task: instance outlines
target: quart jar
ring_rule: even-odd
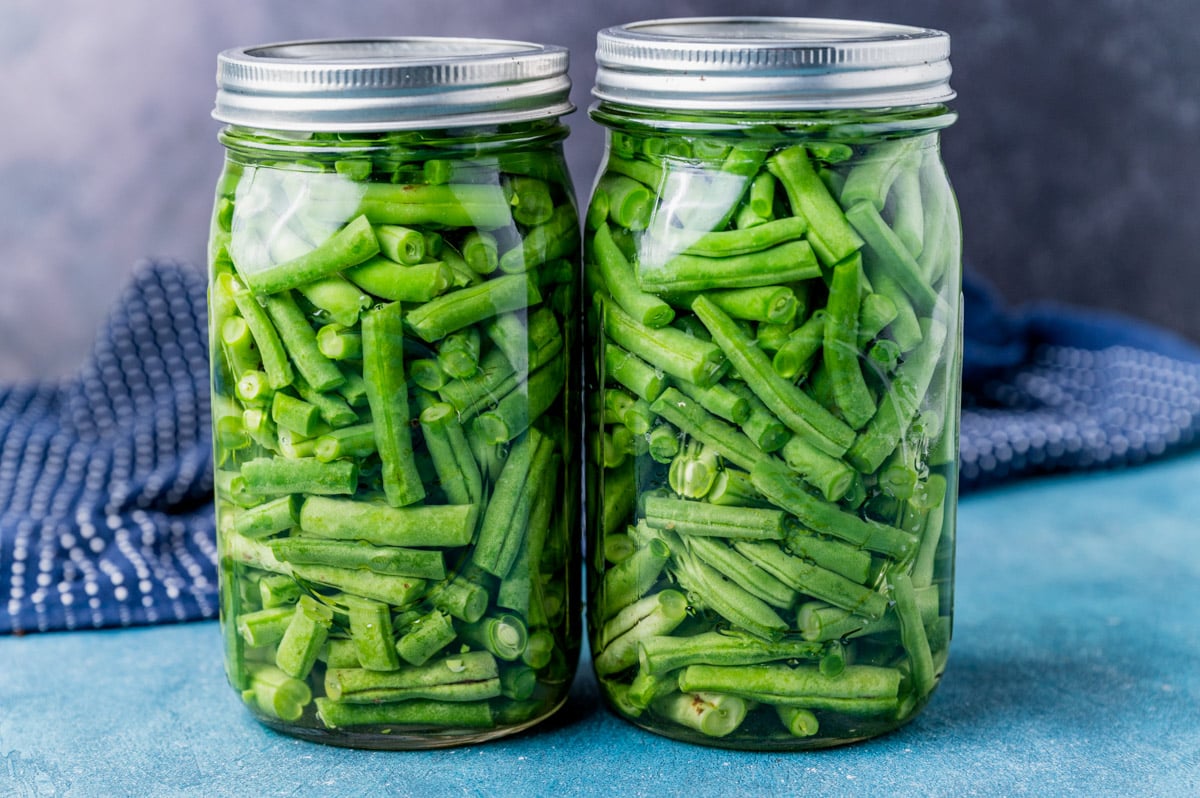
[[[652,732],[695,743],[755,750],[791,750],[839,745],[888,732],[909,720],[927,703],[943,672],[951,631],[960,375],[960,228],[956,205],[939,153],[939,131],[953,122],[946,33],[895,25],[801,18],[714,18],[639,22],[599,32],[593,118],[606,128],[607,149],[586,217],[585,295],[592,348],[588,381],[588,628],[600,690],[615,713]]]
[[[476,742],[522,730],[553,713],[566,699],[580,647],[578,380],[575,376],[580,245],[578,217],[561,145],[568,132],[559,117],[571,111],[566,51],[536,44],[469,39],[403,38],[285,43],[226,51],[220,55],[215,116],[226,153],[211,228],[209,302],[221,615],[228,679],[260,722],[288,734],[342,746],[406,749]]]

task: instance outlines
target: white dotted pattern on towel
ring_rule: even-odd
[[[216,616],[215,551],[211,499],[212,487],[204,278],[187,266],[168,262],[141,264],[100,335],[88,363],[77,377],[56,384],[0,389],[0,633],[142,624]]]
[[[961,480],[964,490],[1009,478],[1053,471],[1076,470],[1137,464],[1193,443],[1200,418],[1200,366],[1123,345],[1095,351],[1068,347],[1042,346],[1027,365],[1004,379],[987,383],[980,396],[964,396],[961,430]]]

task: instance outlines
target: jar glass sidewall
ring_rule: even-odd
[[[942,677],[951,633],[961,364],[961,231],[957,206],[939,151],[939,131],[955,120],[947,106],[855,111],[724,113],[663,112],[600,102],[590,112],[606,129],[606,148],[586,213],[587,375],[587,620],[594,667],[605,701],[617,714],[651,732],[702,745],[759,750],[791,750],[839,745],[883,734],[908,722],[925,705]]]
[[[251,713],[268,726],[296,736],[346,747],[407,749],[469,744],[512,733],[544,720],[565,702],[580,650],[579,453],[580,390],[574,353],[578,343],[580,254],[577,209],[561,145],[568,131],[556,118],[521,124],[402,132],[295,134],[227,127],[220,132],[227,158],[217,184],[209,247],[209,306],[221,613],[227,676]]]

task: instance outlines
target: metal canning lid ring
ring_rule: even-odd
[[[597,35],[597,70],[593,94],[600,100],[643,107],[680,110],[737,111],[907,107],[943,103],[956,96],[950,86],[949,36],[942,31],[884,23],[792,17],[712,17],[651,20],[605,29]]]
[[[516,41],[438,37],[298,41],[229,49],[218,55],[217,94],[213,117],[225,123],[253,128],[286,131],[379,131],[503,124],[564,115],[574,110],[569,100],[568,53],[563,47]]]

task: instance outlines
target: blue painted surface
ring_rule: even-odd
[[[0,639],[0,796],[522,795],[824,795],[1113,795],[1194,796],[1200,794],[1200,459],[1194,455],[1123,472],[1040,480],[970,497],[961,505],[956,633],[945,681],[925,713],[903,730],[875,741],[825,752],[759,755],[693,747],[652,736],[619,721],[596,705],[596,685],[585,667],[561,716],[532,733],[478,747],[419,753],[352,752],[294,740],[263,729],[248,717],[221,676],[218,627],[212,622],[120,631],[62,633]]]

